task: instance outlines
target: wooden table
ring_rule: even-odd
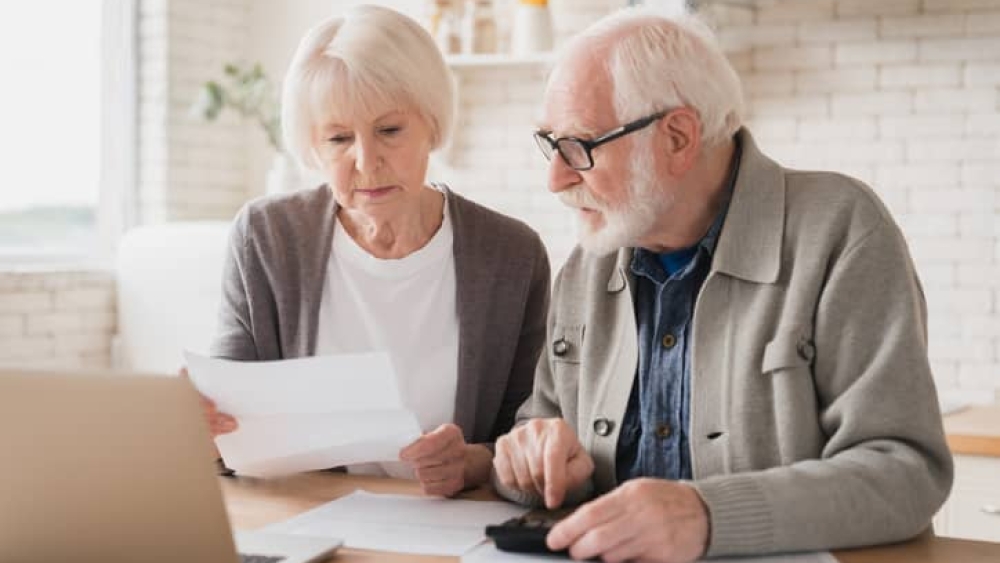
[[[238,529],[250,530],[288,518],[359,489],[380,493],[419,494],[419,487],[413,482],[329,473],[311,473],[285,479],[264,481],[247,478],[219,478],[232,524]],[[928,533],[912,541],[888,546],[833,552],[841,563],[1000,563],[1000,544],[935,537]],[[399,554],[345,548],[339,551],[335,560],[339,563],[455,563],[459,558]],[[497,499],[491,491],[484,488],[464,494],[462,498],[486,500]]]
[[[1000,405],[981,405],[967,407],[944,417],[944,426],[949,446],[954,454],[994,457],[1000,457]]]

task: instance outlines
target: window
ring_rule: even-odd
[[[46,0],[35,2],[0,3],[0,65],[7,73],[0,100],[0,186],[0,257],[7,262],[95,258],[102,253],[105,223],[122,224],[117,202],[122,201],[123,180],[134,167],[134,151],[122,151],[122,146],[129,146],[132,104],[128,101],[134,88],[133,55],[134,3],[120,0]],[[107,151],[119,150],[114,159]]]

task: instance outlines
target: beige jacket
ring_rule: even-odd
[[[833,173],[786,170],[763,155],[745,130],[740,132],[743,153],[733,196],[708,276],[696,300],[692,330],[691,412],[689,432],[695,486],[709,509],[711,529],[709,556],[839,548],[889,542],[914,536],[925,528],[950,491],[953,467],[945,440],[927,353],[925,300],[902,234],[872,190],[855,180]],[[533,394],[517,413],[519,422],[532,417],[565,417],[597,464],[591,485],[600,493],[615,487],[615,454],[618,434],[636,371],[638,349],[629,248],[599,259],[575,249],[557,278],[547,328],[547,345],[538,366]],[[529,503],[538,500],[503,489],[508,498]]]

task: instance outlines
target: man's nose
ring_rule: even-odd
[[[560,154],[554,153],[549,163],[548,176],[549,190],[553,193],[558,193],[571,187],[581,182],[582,178],[579,172],[570,167],[565,161]]]

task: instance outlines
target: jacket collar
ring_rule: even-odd
[[[712,270],[755,283],[773,283],[777,281],[780,269],[785,212],[785,184],[783,168],[762,153],[745,127],[737,132],[742,151],[732,196],[713,257]],[[634,248],[621,248],[617,255],[616,262],[608,281],[607,290],[613,293],[625,289]]]
[[[785,221],[785,188],[784,171],[779,165],[762,153],[747,130],[743,127],[737,134],[742,144],[742,156],[731,202],[721,233],[713,262],[713,270],[742,279],[758,283],[775,283],[780,272],[782,245]]]
[[[633,277],[630,268],[634,252],[634,248],[621,248],[617,253],[614,266],[611,273],[607,286],[608,293],[616,293],[622,291],[629,285],[628,282]]]

